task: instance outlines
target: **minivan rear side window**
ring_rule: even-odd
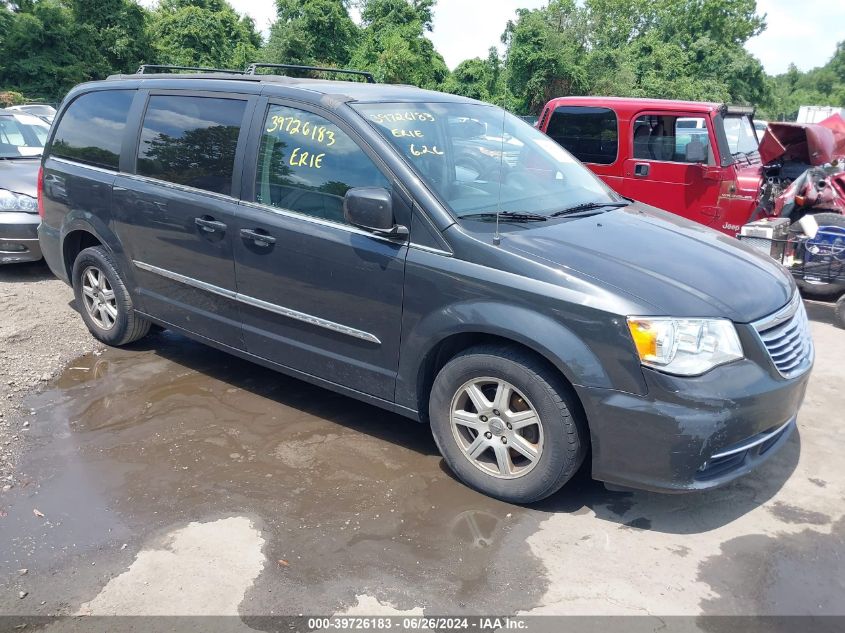
[[[141,132],[136,170],[138,174],[178,184],[227,195],[232,195],[232,178],[237,144],[246,105],[246,100],[192,96],[152,95],[149,100]]]
[[[610,109],[598,107],[574,106],[559,106],[553,113],[548,125],[547,134],[581,161],[585,163],[608,165],[615,162],[618,152],[618,130],[616,114]]]
[[[104,90],[84,94],[74,100],[67,108],[59,121],[51,146],[50,155],[108,169],[117,170],[128,112],[135,93],[135,90]]]

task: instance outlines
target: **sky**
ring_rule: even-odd
[[[838,39],[845,39],[845,2],[839,0],[757,0],[758,14],[767,14],[767,30],[747,43],[747,47],[762,63],[768,74],[779,74],[786,71],[791,62],[803,71],[825,64],[833,54]],[[500,45],[500,37],[508,20],[515,17],[516,8],[537,8],[546,4],[546,0],[439,0],[435,9],[434,30],[429,35],[451,69],[466,58],[485,57],[491,45]],[[275,16],[275,3],[271,0],[230,0],[235,9],[253,17],[258,28],[266,33]]]

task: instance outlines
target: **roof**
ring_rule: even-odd
[[[664,110],[669,109],[681,109],[693,113],[708,113],[722,109],[725,104],[710,102],[701,102],[661,99],[591,96],[580,96],[578,97],[561,97],[551,100],[549,104],[554,103],[554,108],[563,105],[574,105],[600,107],[606,107],[618,112],[628,112],[633,113],[648,109]]]
[[[140,74],[112,75],[105,82],[124,82],[138,84],[132,87],[152,87],[202,90],[206,86],[210,85],[219,90],[229,84],[233,86],[237,84],[251,84],[269,88],[265,93],[271,94],[275,92],[283,94],[291,90],[302,91],[328,96],[338,100],[362,102],[448,102],[477,103],[477,101],[461,96],[427,90],[407,85],[372,83],[302,78],[268,74],[247,75],[243,74],[211,73],[176,73],[150,75]]]

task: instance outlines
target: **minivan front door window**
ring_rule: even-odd
[[[457,218],[508,212],[512,221],[531,215],[550,216],[560,210],[587,203],[616,203],[622,200],[570,154],[547,136],[518,118],[494,106],[469,103],[380,103],[353,105],[391,143],[403,154],[430,188]]]
[[[343,201],[346,192],[353,187],[372,187],[389,188],[389,182],[357,144],[335,124],[316,114],[280,105],[270,105],[263,125],[256,175],[256,202],[344,224]]]

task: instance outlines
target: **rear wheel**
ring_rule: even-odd
[[[72,273],[72,280],[76,301],[83,319],[91,333],[101,342],[114,346],[121,346],[135,341],[146,335],[150,328],[150,322],[136,313],[130,296],[111,255],[105,248],[97,246],[84,249],[75,260]]]
[[[436,377],[431,393],[429,411],[433,434],[440,450],[451,469],[466,484],[486,494],[509,502],[528,503],[542,499],[554,493],[570,479],[582,463],[586,452],[587,439],[569,391],[555,372],[529,353],[501,346],[480,346],[463,352],[446,364]]]
[[[798,279],[796,282],[804,296],[813,299],[829,300],[837,297],[845,291],[845,284],[841,283],[816,283]],[[820,227],[827,226],[836,227],[845,229],[845,216],[832,212],[825,212],[823,213],[814,214],[817,223]]]

